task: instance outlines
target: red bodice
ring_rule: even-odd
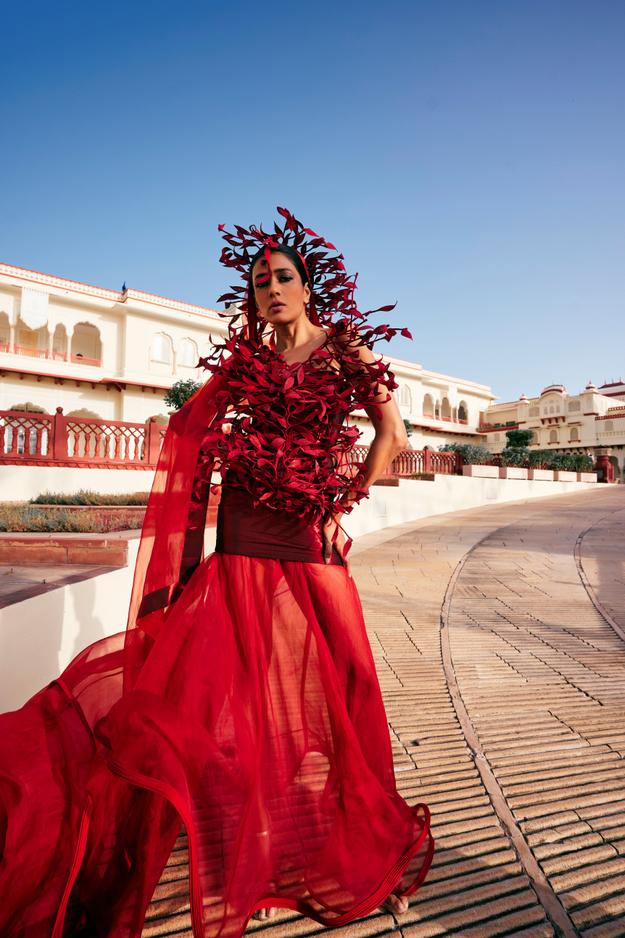
[[[230,356],[219,361],[219,372],[224,378],[229,393],[228,410],[213,422],[201,447],[218,461],[223,484],[244,488],[253,496],[254,502],[272,509],[319,517],[346,493],[359,466],[350,457],[350,452],[362,432],[355,426],[345,424],[346,416],[371,398],[371,379],[367,371],[365,380],[356,380],[342,368],[334,348],[330,351],[327,340],[304,361],[287,363],[281,355],[267,345],[252,347],[240,341]]]

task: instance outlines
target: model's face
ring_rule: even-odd
[[[253,267],[252,278],[256,303],[259,315],[271,323],[284,323],[293,321],[305,312],[305,304],[310,300],[310,289],[308,284],[303,284],[300,275],[291,260],[280,252],[272,252],[269,267],[264,257],[258,260]]]

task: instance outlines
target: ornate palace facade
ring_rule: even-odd
[[[625,381],[605,383],[598,388],[590,381],[580,393],[570,394],[563,385],[555,384],[545,387],[538,397],[528,398],[523,394],[517,401],[492,405],[487,409],[483,422],[478,429],[484,445],[493,453],[499,452],[506,446],[506,431],[510,429],[530,429],[534,435],[530,448],[581,452],[596,456],[605,454],[615,456],[618,464],[617,474],[622,480],[625,476]]]

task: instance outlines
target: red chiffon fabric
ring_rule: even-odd
[[[202,545],[212,461],[201,449],[206,429],[221,409],[223,387],[216,376],[171,420],[161,454],[142,533],[127,630],[90,645],[50,684],[17,711],[0,716],[0,934],[5,938],[59,938],[70,935],[128,938],[141,936],[146,909],[183,824],[188,838],[191,912],[194,938],[239,938],[255,908],[272,905],[295,909],[327,926],[339,926],[370,913],[391,890],[407,896],[424,880],[434,851],[427,805],[410,806],[397,794],[387,722],[356,585],[338,558],[322,563],[319,527],[309,535],[299,516],[270,512],[263,525],[242,493],[226,492],[219,513],[219,549],[203,559]],[[294,559],[294,546],[306,553],[310,560]]]

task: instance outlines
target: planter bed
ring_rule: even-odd
[[[499,479],[517,479],[528,480],[528,469],[526,468],[515,466],[501,466],[499,469]]]
[[[42,509],[50,511],[62,511],[68,514],[74,514],[78,515],[87,511],[97,512],[100,515],[114,518],[116,512],[123,512],[124,517],[131,520],[136,523],[139,528],[142,526],[147,505],[70,505],[39,503],[27,503],[26,507],[36,509]]]
[[[497,466],[476,464],[475,465],[472,464],[468,465],[463,465],[462,470],[464,476],[480,478],[499,478],[499,467]]]
[[[116,567],[126,566],[128,558],[128,537],[138,536],[133,532],[126,531],[108,535],[67,533],[60,532],[47,534],[23,532],[0,532],[0,564],[15,566],[32,566],[48,564],[57,565],[92,565]]]
[[[43,530],[34,524],[30,525],[26,520],[25,525],[33,529],[29,531],[15,530],[4,531],[3,533],[19,535],[23,533],[46,535],[54,533],[70,535],[74,534],[98,536],[107,536],[119,530],[141,530],[146,512],[146,505],[132,506],[105,505],[99,506],[79,505],[34,504],[26,502],[0,503],[0,522],[11,527],[11,520],[6,519],[5,511],[32,512],[35,517],[46,519],[45,529]],[[90,511],[92,517],[96,517],[95,530],[64,531],[62,519],[74,519],[79,526],[81,516]],[[219,496],[211,496],[206,519],[207,526],[215,526]],[[55,516],[60,518],[55,525]],[[53,531],[58,527],[58,532]]]
[[[530,480],[554,481],[554,471],[552,470],[536,468],[530,468],[528,471],[528,476]]]

